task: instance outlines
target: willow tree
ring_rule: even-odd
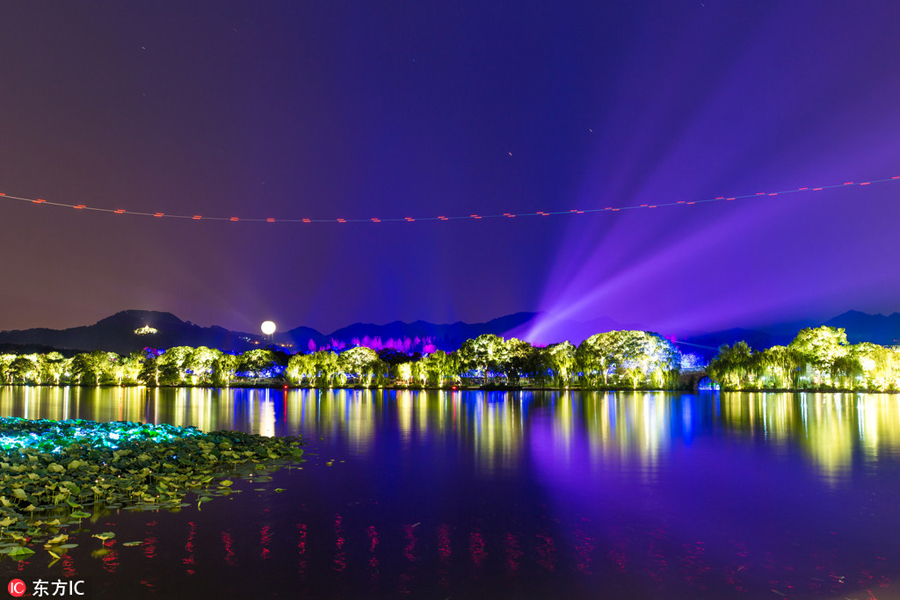
[[[331,387],[342,384],[344,380],[343,372],[340,367],[339,358],[336,353],[329,351],[319,351],[314,354],[317,372],[317,386],[322,387]]]
[[[550,370],[554,384],[560,387],[565,387],[571,384],[577,365],[577,352],[575,346],[568,341],[565,341],[560,343],[554,344],[542,349],[540,353],[542,359],[542,363]]]
[[[438,387],[443,386],[445,382],[454,374],[453,362],[450,356],[440,350],[438,350],[422,357],[419,362],[422,366],[426,374],[426,381]]]
[[[315,354],[312,353],[306,354],[299,353],[292,356],[289,361],[285,374],[289,381],[296,384],[300,384],[305,383],[311,385],[315,385],[315,381],[318,371]]]
[[[755,355],[749,346],[744,341],[740,341],[731,346],[725,344],[720,347],[718,353],[710,362],[707,368],[707,372],[712,380],[717,381],[723,389],[729,389],[740,390],[754,385],[758,371],[758,362]]]
[[[784,346],[777,345],[764,350],[759,358],[760,368],[760,375],[766,386],[782,389],[795,388],[799,386],[800,371],[803,361],[796,349]]]

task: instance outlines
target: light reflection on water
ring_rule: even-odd
[[[294,562],[306,587],[286,577],[282,596],[297,587],[312,597],[332,597],[338,581],[353,580],[344,597],[390,597],[415,589],[430,597],[478,595],[489,582],[510,597],[526,597],[577,582],[568,592],[571,597],[721,598],[778,594],[800,598],[845,594],[891,584],[900,554],[900,397],[892,395],[759,393],[720,394],[436,391],[1,387],[0,414],[31,418],[121,420],[196,426],[204,430],[233,429],[266,435],[302,435],[309,443],[311,461],[302,471],[276,477],[287,492],[252,492],[205,505],[202,513],[116,516],[154,542],[130,553],[123,547],[102,564],[75,553],[64,564],[74,573],[149,572],[145,581],[160,581],[160,573],[181,567],[167,563],[176,543],[190,549],[187,575],[224,589],[236,583],[226,569],[271,570]],[[130,579],[123,575],[109,582],[111,596],[131,594]],[[240,504],[246,512],[237,524],[230,510]]]
[[[863,462],[872,465],[882,456],[896,457],[900,452],[900,396],[879,394],[733,393],[698,395],[661,393],[502,392],[243,389],[166,388],[18,387],[0,387],[0,414],[29,418],[119,420],[195,426],[203,430],[233,429],[264,435],[304,435],[311,439],[322,437],[338,440],[357,451],[368,452],[384,420],[396,420],[404,451],[453,440],[469,448],[480,468],[487,472],[514,467],[532,431],[549,424],[550,450],[562,465],[571,460],[574,447],[586,443],[591,464],[605,464],[615,460],[652,472],[676,442],[689,444],[700,428],[715,429],[761,441],[773,449],[801,448],[811,465],[827,480],[835,482],[850,475],[857,448]]]

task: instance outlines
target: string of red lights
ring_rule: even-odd
[[[564,215],[578,215],[640,209],[654,209],[663,207],[686,206],[717,202],[725,202],[808,192],[814,192],[850,186],[867,186],[875,184],[900,181],[900,175],[894,177],[859,182],[851,181],[835,184],[767,192],[692,200],[685,200],[636,205],[610,206],[599,208],[572,209],[564,211],[545,211],[493,214],[476,214],[449,216],[444,215],[420,217],[368,218],[339,218],[323,219],[301,218],[279,218],[273,217],[257,218],[213,216],[204,216],[197,214],[172,214],[161,212],[132,211],[121,208],[116,209],[51,201],[46,199],[17,196],[0,193],[0,200],[18,201],[41,205],[114,214],[159,218],[167,218],[210,221],[272,223],[292,223],[311,224],[334,223],[376,223],[469,220],[503,218],[530,217],[546,217]]]

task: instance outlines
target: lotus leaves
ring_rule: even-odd
[[[195,494],[200,498],[197,505],[216,496],[241,491],[230,488],[234,476],[253,476],[253,480],[283,465],[302,461],[301,440],[295,437],[268,437],[229,431],[205,433],[195,428],[125,422],[101,423],[83,420],[33,420],[7,417],[0,419],[0,544],[3,552],[15,557],[26,556],[25,546],[42,543],[54,548],[66,538],[59,530],[92,515],[84,510],[89,506],[96,512],[112,508],[135,510],[178,510],[187,505],[187,494]],[[107,532],[94,537],[113,535]]]

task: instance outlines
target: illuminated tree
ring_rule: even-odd
[[[317,374],[317,385],[321,387],[333,387],[342,383],[344,378],[340,367],[338,354],[330,351],[319,351],[314,354],[316,362]]]
[[[37,355],[31,354],[29,355],[19,355],[11,362],[8,368],[9,383],[40,383],[40,372],[38,366]]]
[[[348,375],[354,376],[359,383],[366,386],[370,385],[373,377],[380,371],[383,364],[380,360],[378,354],[370,348],[362,346],[356,346],[341,353],[339,357],[339,364],[342,371]]]
[[[396,372],[399,379],[404,385],[408,387],[412,379],[413,375],[413,366],[411,362],[407,362],[399,364],[395,368]]]
[[[860,370],[861,386],[865,389],[881,391],[896,390],[900,389],[900,353],[897,348],[888,348],[868,342],[864,342],[850,347],[850,352],[858,362]]]
[[[244,376],[251,377],[255,385],[260,377],[265,377],[270,376],[276,365],[276,359],[274,354],[271,350],[265,349],[254,349],[243,353],[240,358],[237,371],[244,374]]]
[[[184,346],[171,347],[158,357],[158,385],[180,385],[184,384],[187,377],[187,369],[188,362],[194,350],[192,347]]]
[[[576,351],[575,355],[582,372],[582,382],[585,387],[593,387],[626,386],[634,388],[643,385],[654,387],[673,386],[677,381],[680,365],[680,354],[673,344],[658,334],[641,331],[613,331],[594,335],[582,342]]]
[[[503,338],[493,334],[484,334],[474,339],[466,340],[456,353],[459,358],[461,364],[466,370],[480,373],[486,383],[489,377],[490,372],[499,370],[500,366],[505,363],[508,358],[508,348]]]
[[[296,354],[291,357],[286,370],[286,375],[291,383],[300,384],[304,382],[309,385],[315,385],[315,380],[318,373],[318,368],[315,353],[308,354]]]
[[[58,352],[51,352],[41,356],[39,363],[39,367],[41,371],[41,377],[42,381],[55,385],[59,385],[69,366],[70,361]]]
[[[11,383],[11,374],[9,370],[10,366],[17,357],[15,354],[0,354],[0,383],[6,384]]]
[[[454,366],[450,356],[440,350],[438,350],[423,357],[419,362],[425,371],[427,382],[439,387],[443,386],[446,380],[454,375]]]
[[[800,370],[803,359],[794,348],[777,345],[764,350],[758,358],[760,377],[767,387],[772,387],[780,389],[795,388],[799,385]]]
[[[836,357],[833,362],[830,373],[833,385],[842,389],[855,389],[857,386],[857,380],[864,375],[864,369],[859,357],[852,352],[852,346],[850,351],[841,356]]]
[[[201,345],[200,347],[194,348],[186,359],[183,366],[186,377],[190,377],[193,384],[204,383],[208,383],[213,382],[216,363],[223,354],[219,349],[212,349]]]
[[[522,376],[534,376],[540,369],[540,363],[539,350],[535,348],[528,342],[515,338],[511,338],[505,342],[506,349],[498,366],[506,377],[508,383],[517,383]]]
[[[138,382],[142,367],[143,357],[138,353],[133,353],[126,357],[115,355],[115,358],[111,358],[110,375],[115,381],[117,385],[122,385],[125,383],[132,384]]]
[[[755,379],[758,363],[750,347],[743,341],[739,341],[732,346],[724,345],[720,347],[717,356],[710,361],[707,371],[711,379],[718,382],[723,389],[729,389],[740,390],[749,386]]]
[[[70,366],[72,381],[80,385],[96,385],[112,379],[111,373],[113,362],[119,356],[115,353],[100,351],[78,354],[73,358]]]
[[[845,329],[824,326],[816,328],[802,329],[788,346],[796,351],[812,370],[816,385],[820,386],[825,378],[830,381],[836,373],[835,366],[837,360],[846,357],[849,351]]]
[[[138,375],[139,381],[149,386],[159,386],[160,369],[159,352],[153,349],[145,349],[144,356],[141,365],[141,369]]]
[[[230,385],[236,376],[236,371],[240,361],[239,357],[233,354],[221,353],[214,361],[212,367],[212,381],[217,385],[226,387]]]
[[[555,384],[559,387],[567,387],[572,381],[577,364],[577,352],[576,347],[566,340],[564,342],[548,346],[541,350],[542,363],[552,372],[552,377]]]
[[[601,387],[606,388],[609,384],[609,375],[612,363],[615,359],[614,354],[614,332],[606,332],[594,335],[584,340],[577,348],[575,353],[576,361],[582,372],[582,383],[584,387],[595,388]]]

